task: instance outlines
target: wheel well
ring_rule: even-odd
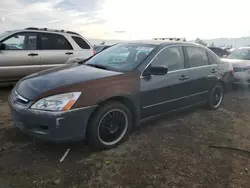
[[[116,97],[112,97],[105,100],[99,103],[97,108],[94,110],[89,118],[88,123],[88,125],[90,121],[95,113],[100,107],[101,106],[106,103],[112,101],[116,101],[121,103],[127,107],[130,111],[133,119],[133,124],[135,124],[137,120],[137,116],[138,116],[136,109],[132,101],[129,99],[125,97],[119,96],[114,96]]]
[[[221,83],[223,87],[225,93],[227,93],[227,89],[226,84],[222,81],[220,79],[219,83]]]

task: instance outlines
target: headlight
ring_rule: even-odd
[[[33,109],[43,110],[48,111],[65,111],[70,109],[74,104],[77,100],[81,94],[81,92],[73,92],[71,93],[67,93],[55,95],[41,99],[33,104],[31,107]]]

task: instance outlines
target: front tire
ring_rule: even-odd
[[[127,107],[121,103],[114,101],[113,101],[102,104],[92,117],[88,126],[88,136],[89,142],[92,147],[96,149],[108,149],[113,148],[117,146],[124,140],[132,126],[132,117],[131,113]]]
[[[212,110],[218,109],[220,106],[223,100],[224,96],[224,88],[222,84],[221,83],[217,83],[212,89],[210,92],[209,97],[207,104],[207,107]]]

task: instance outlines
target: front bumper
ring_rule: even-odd
[[[83,140],[85,136],[86,129],[88,122],[90,116],[96,107],[97,106],[92,106],[75,109],[63,112],[55,112],[35,110],[29,108],[31,104],[30,103],[26,104],[21,103],[17,100],[14,99],[14,92],[12,91],[9,97],[9,104],[11,111],[12,118],[14,126],[21,130],[23,132],[33,137],[49,141],[58,142],[76,141]]]

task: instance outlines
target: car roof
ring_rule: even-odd
[[[26,31],[24,32],[36,32],[51,33],[65,35],[75,36],[79,36],[83,37],[79,34],[74,32],[61,30],[57,30],[47,29],[48,30],[42,29],[38,29],[26,28],[24,29],[18,29],[12,30],[8,30],[8,32],[13,33],[22,32]]]
[[[180,44],[184,45],[188,44],[192,45],[196,45],[201,46],[195,43],[187,42],[178,41],[162,40],[133,40],[131,41],[125,41],[121,43],[132,43],[137,44],[135,43],[144,44],[160,45],[162,44],[169,45],[175,44],[182,45]]]

